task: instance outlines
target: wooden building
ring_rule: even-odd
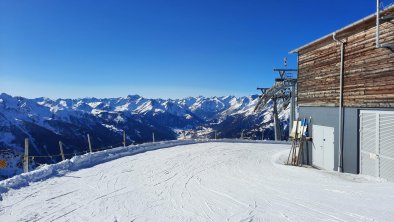
[[[298,54],[298,102],[300,117],[312,118],[312,132],[313,142],[308,143],[306,161],[314,166],[331,170],[372,175],[394,180],[394,17],[394,5],[382,11],[378,9],[376,14],[371,15],[339,30],[290,52]]]

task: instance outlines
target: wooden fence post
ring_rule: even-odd
[[[90,136],[91,135],[87,134],[88,139],[89,149],[90,153],[92,153],[92,148],[91,143]]]
[[[242,130],[241,135],[241,139],[244,139],[244,130]]]
[[[24,159],[24,163],[23,167],[24,169],[24,173],[27,173],[29,169],[28,168],[28,159],[29,155],[28,157],[29,142],[28,138],[25,138],[25,148]]]
[[[63,145],[61,141],[59,141],[60,152],[62,159],[63,162],[65,159],[64,153],[63,150]]]
[[[123,146],[126,147],[126,133],[127,132],[123,131]]]
[[[217,140],[217,131],[215,129],[214,133],[215,131],[215,140]]]
[[[152,133],[152,141],[154,144],[155,140],[155,135],[153,131]]]

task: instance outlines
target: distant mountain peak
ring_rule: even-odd
[[[141,95],[135,94],[133,95],[127,95],[125,98],[129,100],[137,100],[143,97],[139,96]]]

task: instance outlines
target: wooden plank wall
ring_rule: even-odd
[[[377,50],[375,47],[375,26],[369,26],[356,33],[346,37],[344,64],[344,107],[394,107],[394,51],[382,48]],[[340,61],[340,44],[331,40],[319,47],[310,49],[306,48],[299,52],[298,98],[298,104],[301,106],[339,106],[339,83]],[[381,43],[394,43],[394,20],[381,24]]]

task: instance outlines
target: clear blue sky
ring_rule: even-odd
[[[375,9],[375,0],[278,0],[272,1],[256,0],[115,0],[0,0],[0,92],[31,98],[43,96],[52,98],[105,97],[121,97],[130,94],[137,94],[152,98],[176,98],[201,95],[207,96],[234,95],[238,96],[256,94],[256,87],[270,87],[276,75],[271,69],[283,66],[283,57],[288,56],[289,66],[296,67],[296,56],[287,54],[291,50],[373,13]]]

